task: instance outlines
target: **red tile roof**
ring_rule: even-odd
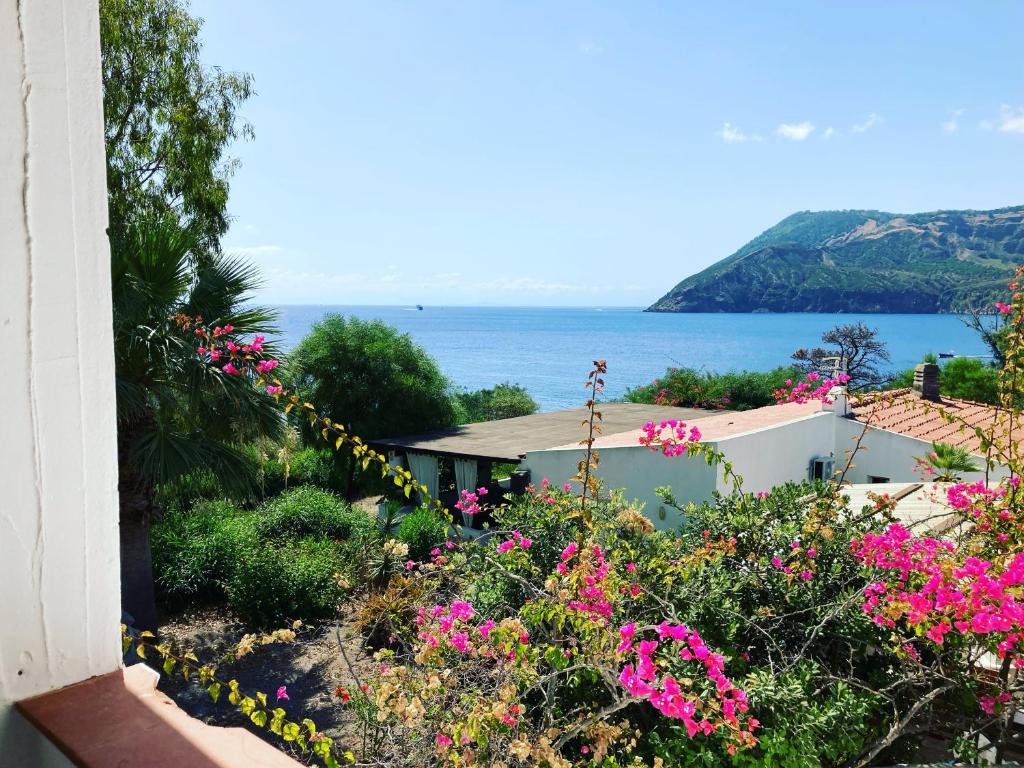
[[[923,400],[913,389],[900,389],[852,397],[850,401],[851,413],[856,420],[883,429],[931,442],[941,442],[964,448],[976,454],[982,454],[981,442],[974,429],[979,428],[987,433],[997,421],[997,410],[994,406],[953,398],[943,398],[939,401]],[[1006,412],[998,418],[997,438],[1004,442],[1008,429]],[[950,424],[949,415],[957,419]]]

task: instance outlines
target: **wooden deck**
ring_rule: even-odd
[[[583,424],[588,415],[585,407],[462,426],[423,434],[370,440],[369,444],[379,450],[420,453],[497,462],[518,463],[527,452],[574,444],[587,436]],[[604,419],[600,422],[604,435],[637,430],[650,421],[660,421],[672,418],[688,421],[715,413],[706,410],[625,403],[605,403],[597,407]]]

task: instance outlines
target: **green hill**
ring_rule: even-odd
[[[679,283],[646,311],[669,312],[768,312],[945,313],[989,302],[1006,296],[1006,283],[1016,265],[1024,261],[1024,205],[989,211],[945,211],[905,215],[866,210],[850,211],[802,212],[793,214],[741,247],[737,252]]]

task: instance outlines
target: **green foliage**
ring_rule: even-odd
[[[491,389],[484,389],[466,392],[459,392],[454,395],[457,422],[461,424],[499,420],[536,413],[539,407],[523,386],[506,382],[498,385]]]
[[[448,524],[437,510],[426,507],[420,507],[407,514],[401,521],[398,528],[397,538],[409,546],[408,556],[411,560],[426,561],[430,559],[430,551],[446,540],[448,532]]]
[[[190,227],[203,247],[215,250],[228,225],[227,209],[228,181],[236,165],[224,152],[235,138],[251,136],[251,127],[237,118],[238,108],[252,93],[252,76],[202,66],[200,37],[201,21],[190,15],[184,0],[102,0],[99,5],[110,222],[115,230],[141,216]]]
[[[369,514],[352,508],[331,493],[305,486],[290,490],[253,511],[243,511],[228,502],[199,502],[189,511],[171,511],[152,528],[152,545],[155,581],[163,604],[173,606],[204,600],[228,599],[228,605],[245,621],[255,626],[268,626],[286,619],[315,619],[330,616],[342,594],[337,577],[352,572],[379,547],[376,522]]]
[[[327,313],[289,355],[288,371],[295,388],[302,399],[316,403],[321,415],[346,426],[349,431],[366,439],[425,431],[455,424],[455,416],[448,393],[448,383],[434,360],[406,334],[402,334],[380,321],[366,321]],[[307,438],[317,440],[317,436],[308,431]]]
[[[376,525],[373,519],[362,510],[354,509],[336,495],[311,486],[301,486],[287,491],[262,505],[256,512],[256,532],[266,540],[293,540],[305,537],[321,537],[336,540],[343,540],[367,538],[375,533]]]
[[[940,482],[959,482],[965,473],[978,472],[981,468],[979,463],[967,449],[940,442],[932,442],[932,450],[926,458],[927,463],[935,472],[933,479]]]
[[[784,386],[785,380],[797,377],[794,368],[781,367],[765,372],[740,371],[718,374],[686,367],[669,368],[665,375],[650,384],[633,388],[626,393],[625,398],[628,402],[714,409],[746,410],[776,403],[774,391]]]
[[[791,215],[716,264],[683,280],[650,308],[654,311],[707,312],[894,312],[927,313],[957,311],[990,303],[1005,294],[1005,285],[1024,254],[1024,208],[1016,207],[993,211],[948,211],[903,215],[868,210],[801,212]],[[963,258],[965,244],[973,255]]]
[[[198,600],[218,599],[224,596],[224,584],[234,570],[239,553],[257,548],[259,544],[252,515],[225,501],[199,502],[189,511],[174,510],[169,512],[153,527],[151,535],[154,577],[157,591],[166,605],[177,605]]]
[[[277,626],[296,618],[313,620],[332,617],[344,593],[336,576],[343,570],[342,557],[334,543],[326,539],[309,538],[276,548],[262,545],[238,552],[237,564],[227,583],[228,604],[248,625],[259,627]]]
[[[994,405],[998,403],[998,390],[999,370],[986,362],[975,358],[957,357],[943,363],[940,378],[940,391],[942,396],[967,400]],[[910,388],[913,384],[914,369],[908,369],[895,376],[888,388]]]
[[[250,304],[251,293],[259,284],[256,270],[245,261],[216,255],[203,256],[193,235],[169,224],[148,222],[111,231],[113,323],[122,486],[140,488],[140,498],[134,501],[144,509],[153,502],[146,489],[198,472],[214,472],[227,493],[242,495],[256,490],[255,472],[240,446],[241,441],[280,434],[284,423],[274,399],[254,387],[246,377],[226,375],[197,356],[193,340],[182,336],[174,322],[175,313],[200,314],[234,326],[237,334],[271,333],[275,314]]]

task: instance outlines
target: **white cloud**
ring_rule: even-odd
[[[597,55],[605,53],[605,48],[601,45],[597,43],[587,41],[589,42],[581,42],[578,46],[578,52],[584,55]]]
[[[1024,107],[1012,107],[1004,103],[1000,108],[1000,112],[999,117],[993,120],[984,120],[980,123],[980,127],[987,130],[997,130],[1002,133],[1017,134],[1024,134]]]
[[[951,115],[949,119],[941,123],[942,130],[947,133],[956,133],[959,129],[959,118],[964,114],[965,110],[963,109],[957,109],[951,113]]]
[[[825,129],[823,133],[823,139],[830,139],[835,133],[835,129],[830,126]]]
[[[741,143],[749,141],[753,141],[757,142],[764,141],[762,137],[756,134],[747,134],[739,127],[726,122],[716,134],[724,141],[728,143]]]
[[[864,122],[856,124],[851,127],[851,131],[855,133],[864,133],[876,126],[884,122],[884,118],[875,113],[871,113]]]
[[[784,123],[779,125],[776,130],[776,134],[784,138],[795,141],[805,141],[815,129],[814,125],[806,120],[804,122],[793,124]]]

